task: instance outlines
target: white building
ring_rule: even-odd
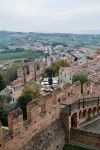
[[[66,68],[60,68],[59,73],[59,82],[60,84],[64,84],[68,83],[72,84],[72,75],[68,73],[68,68],[64,67]]]
[[[84,72],[88,74],[89,75],[93,73],[94,72],[90,70],[92,69],[83,68],[80,66],[74,66],[70,67],[61,67],[59,71],[59,82],[60,84],[64,84],[68,83],[72,84],[72,81],[74,74],[81,72]]]

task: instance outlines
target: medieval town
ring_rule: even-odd
[[[0,0],[0,150],[100,150],[100,0]]]
[[[17,79],[12,82],[3,89],[0,93],[1,95],[0,108],[6,107],[7,110],[7,104],[11,109],[8,114],[6,119],[2,117],[4,117],[1,110],[0,136],[0,150],[32,150],[30,149],[39,150],[62,150],[65,144],[85,145],[85,148],[100,150],[100,86],[100,49],[91,54],[91,59],[86,57],[79,59],[76,61],[69,61],[69,57],[65,56],[55,60],[53,55],[46,59],[37,59],[33,62],[27,61],[22,61],[22,67],[17,70]],[[58,63],[59,65],[58,74],[53,77],[52,72],[52,66]],[[10,97],[8,101],[8,96]]]

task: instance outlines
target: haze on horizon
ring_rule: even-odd
[[[100,0],[0,0],[0,30],[16,31],[27,32],[49,32],[68,33],[96,33],[100,34]]]

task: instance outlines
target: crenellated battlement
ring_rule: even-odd
[[[12,82],[12,86],[15,91],[21,87],[26,83],[24,82],[27,82],[34,79],[35,80],[39,80],[43,71],[44,71],[45,67],[45,62],[41,61],[43,62],[33,62],[35,63],[31,62],[28,62],[23,65],[26,65],[22,67],[17,70],[17,79]],[[38,68],[37,66],[38,64]]]
[[[10,150],[14,150],[25,149],[25,145],[34,138],[32,137],[34,137],[42,131],[49,126],[58,119],[60,119],[60,114],[62,105],[60,104],[64,104],[63,106],[66,104],[71,104],[78,101],[79,99],[89,97],[95,97],[100,96],[100,84],[94,83],[90,81],[87,81],[83,86],[83,93],[81,93],[81,84],[80,82],[76,82],[73,84],[68,84],[64,85],[60,88],[56,89],[51,92],[50,92],[45,95],[40,95],[37,100],[33,100],[27,104],[27,119],[25,122],[23,119],[23,115],[21,109],[19,108],[10,112],[8,116],[8,124],[9,130],[7,134],[5,136],[3,132],[2,124],[0,122],[0,150],[6,150],[6,149]],[[9,137],[10,134],[10,139]],[[24,149],[23,147],[24,144]]]

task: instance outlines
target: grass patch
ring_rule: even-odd
[[[3,128],[3,133],[5,136],[8,132],[9,134],[9,129],[5,128]]]

